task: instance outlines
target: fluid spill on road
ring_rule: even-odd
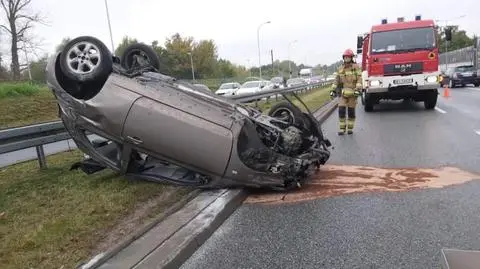
[[[356,166],[336,165],[325,165],[314,175],[312,180],[301,188],[302,189],[281,193],[275,192],[256,194],[252,194],[246,199],[244,203],[265,203],[269,204],[288,203],[311,200],[343,194],[365,192],[396,191],[405,191],[423,188],[439,188],[451,185],[460,184],[476,179],[480,179],[480,175],[473,174],[454,167],[444,167],[433,169],[409,168],[398,169]]]

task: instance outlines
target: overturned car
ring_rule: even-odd
[[[58,101],[60,118],[78,147],[88,157],[73,165],[72,169],[79,168],[89,174],[108,168],[129,177],[153,181],[206,188],[246,186],[259,188],[287,189],[299,187],[308,179],[311,174],[328,160],[330,143],[324,136],[317,120],[309,113],[303,112],[289,100],[276,105],[266,115],[255,109],[163,74],[158,71],[160,65],[158,57],[152,48],[142,43],[130,45],[120,57],[114,56],[102,42],[92,36],[81,36],[70,41],[63,49],[49,60],[47,67],[47,83]],[[102,138],[92,140],[92,134]]]

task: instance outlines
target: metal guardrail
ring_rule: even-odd
[[[247,94],[233,95],[228,97],[228,98],[233,99],[239,102],[245,103],[246,102],[250,102],[263,98],[272,97],[270,96],[275,96],[278,94],[282,94],[295,92],[303,90],[311,89],[319,87],[322,87],[326,85],[331,84],[331,82],[318,82],[320,83],[304,84],[298,85],[286,88],[280,89],[265,90],[257,92],[258,93]]]
[[[37,156],[40,168],[46,168],[47,164],[43,145],[51,143],[67,140],[71,138],[62,121],[53,121],[51,122],[43,123],[8,129],[0,130],[0,154],[3,154],[34,147],[36,148]],[[330,84],[329,82],[321,82],[323,83],[305,84],[287,88],[280,89],[276,89],[250,94],[235,95],[230,97],[238,102],[245,103],[272,96],[279,94],[295,92],[324,86]]]

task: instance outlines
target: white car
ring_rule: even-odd
[[[243,84],[236,92],[235,94],[237,95],[244,94],[248,94],[257,93],[264,89],[267,89],[271,84],[273,88],[273,84],[269,83],[269,81],[267,81],[263,80],[263,81],[258,80],[256,81],[248,81]]]
[[[223,83],[215,93],[215,94],[219,95],[228,96],[235,95],[237,90],[241,87],[241,84],[236,82],[230,82],[228,83]]]

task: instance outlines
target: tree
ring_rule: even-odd
[[[452,34],[451,35],[451,41],[448,41],[448,51],[450,51],[466,47],[474,45],[473,44],[473,38],[471,38],[467,35],[465,30],[459,30],[459,26],[449,26],[451,30]],[[445,45],[447,41],[445,39],[445,27],[437,27],[437,35],[439,39],[439,49],[440,53],[446,52],[445,51],[446,46]]]
[[[121,57],[121,54],[122,56],[124,52],[127,47],[133,44],[139,43],[137,39],[128,37],[129,36],[124,36],[121,42],[117,47],[115,50],[115,55]]]
[[[33,29],[34,24],[42,22],[40,13],[32,13],[27,10],[32,0],[0,0],[0,4],[5,14],[6,24],[1,24],[0,27],[10,35],[11,39],[11,48],[12,70],[14,80],[18,80],[20,77],[20,68],[18,50],[26,49],[25,45],[34,46],[33,39],[28,33]],[[18,47],[21,42],[23,47]]]

